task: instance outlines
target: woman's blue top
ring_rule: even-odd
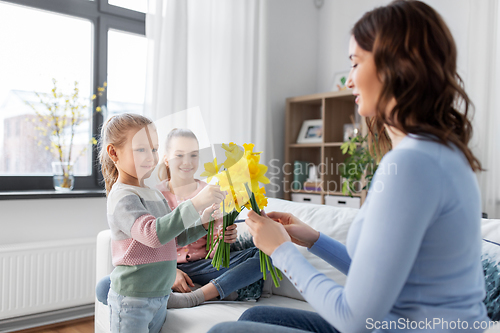
[[[485,296],[485,285],[481,262],[481,199],[476,177],[463,153],[453,145],[449,147],[418,135],[407,135],[397,147],[384,156],[374,177],[366,200],[349,229],[346,246],[323,234],[309,250],[348,275],[343,287],[315,269],[300,253],[290,241],[278,247],[272,254],[273,263],[294,283],[303,296],[325,320],[341,332],[388,331],[422,330],[427,331],[450,331],[462,328],[472,332],[483,332],[489,321],[485,307],[482,301]]]

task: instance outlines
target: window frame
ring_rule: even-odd
[[[91,91],[96,91],[107,79],[108,43],[108,29],[113,29],[145,36],[145,20],[146,14],[139,12],[115,6],[109,4],[107,0],[27,0],[0,0],[6,3],[10,3],[90,20],[93,25],[93,38],[92,87]],[[53,181],[52,176],[10,176],[0,176],[0,192],[13,191],[30,191],[53,190]],[[88,176],[75,176],[75,190],[100,190],[104,188],[98,161],[98,152],[95,145],[92,150],[92,173]],[[93,138],[100,139],[100,129],[103,123],[103,114],[97,113],[92,118],[91,130]],[[94,105],[107,105],[107,92],[106,91],[101,95],[94,100]]]

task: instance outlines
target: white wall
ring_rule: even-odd
[[[98,232],[108,228],[106,218],[106,198],[67,198],[65,199],[41,199],[19,200],[0,200],[1,223],[0,240],[0,245],[57,240],[91,237],[96,237]]]
[[[348,59],[348,47],[350,35],[350,31],[357,20],[366,12],[376,7],[392,2],[388,0],[358,0],[354,1],[344,0],[326,0],[320,12],[319,25],[318,69],[317,73],[318,91],[321,92],[331,90],[333,79],[335,73],[345,71],[350,69],[350,63]],[[455,39],[458,50],[458,62],[459,74],[466,77],[467,57],[467,52],[466,48],[470,0],[423,0],[440,13],[448,25]]]
[[[320,10],[314,6],[314,0],[266,0],[267,10],[267,80],[267,108],[272,114],[272,119],[274,143],[273,147],[265,147],[266,152],[270,150],[271,157],[284,162],[284,125],[286,102],[286,98],[296,96],[310,94],[317,92],[317,74],[318,70],[317,55],[319,35],[318,31]],[[268,193],[269,196],[282,197],[282,186],[281,191],[277,193]],[[267,176],[272,177],[270,168]]]

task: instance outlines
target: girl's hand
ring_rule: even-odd
[[[190,199],[196,211],[203,211],[210,206],[214,204],[219,205],[223,201],[227,194],[227,191],[221,191],[219,185],[206,185],[194,198]]]
[[[235,243],[237,238],[237,225],[235,224],[228,226],[226,229],[224,237],[224,242],[227,243]],[[221,236],[218,237],[222,237],[222,234]]]
[[[267,216],[283,225],[285,229],[289,235],[293,243],[310,248],[318,239],[320,235],[318,231],[309,226],[293,215],[289,213],[275,212],[270,212]]]
[[[186,293],[191,292],[191,290],[188,286],[194,287],[195,285],[194,284],[188,275],[182,271],[178,269],[177,269],[175,282],[174,283],[172,287],[174,291],[182,293]]]
[[[219,205],[213,204],[213,205],[209,207],[204,210],[201,216],[201,220],[203,224],[204,228],[208,230],[208,223],[213,220],[218,220],[216,219],[222,218],[222,214],[220,211]]]
[[[270,256],[274,251],[278,247],[283,243],[291,240],[283,225],[274,221],[268,217],[262,211],[263,217],[252,211],[250,211],[245,222],[248,226],[255,245],[266,254]]]

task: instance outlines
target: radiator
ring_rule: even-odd
[[[96,242],[95,238],[8,245],[0,246],[0,320],[83,305],[93,303],[95,298],[95,252]]]

